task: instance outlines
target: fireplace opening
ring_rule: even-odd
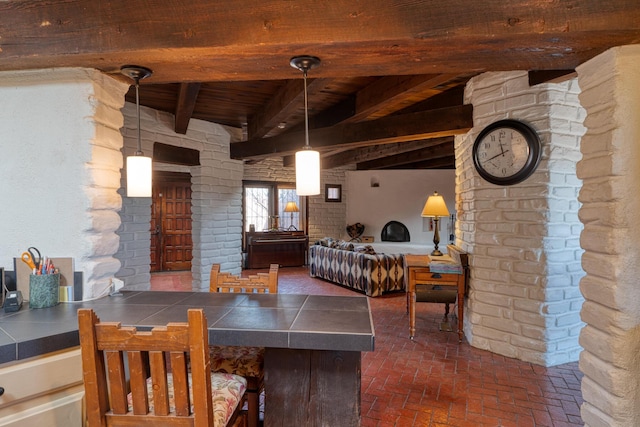
[[[381,234],[381,240],[389,242],[410,242],[410,235],[407,227],[403,224],[397,221],[389,221],[383,228]]]

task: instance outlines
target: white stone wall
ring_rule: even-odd
[[[579,141],[584,130],[582,126],[583,113],[577,98],[579,90],[575,81],[529,87],[526,71],[505,73],[486,73],[472,79],[466,87],[465,102],[474,104],[474,128],[467,135],[456,138],[456,176],[458,223],[458,244],[471,253],[471,276],[465,328],[466,337],[473,346],[511,357],[547,366],[577,360],[579,352],[578,333],[583,325],[579,317],[582,298],[578,289],[579,280],[583,273],[580,266],[581,250],[577,240],[582,227],[577,217],[579,182],[575,177],[575,164],[579,157]],[[484,181],[475,170],[472,159],[472,147],[475,138],[486,125],[504,118],[519,119],[532,125],[543,141],[543,155],[541,164],[533,175],[523,182],[512,186],[497,186]]]
[[[141,106],[141,131],[142,151],[147,155],[152,155],[154,142],[192,149],[200,151],[200,166],[194,167],[154,164],[154,170],[189,172],[192,176],[192,219],[193,257],[192,261],[193,289],[208,289],[208,281],[211,263],[220,263],[222,269],[237,274],[241,272],[242,188],[243,165],[241,161],[231,160],[229,156],[229,146],[231,135],[234,131],[223,126],[195,119],[191,119],[186,135],[178,134],[173,131],[173,115]],[[148,289],[150,276],[150,238],[151,198],[126,198],[126,174],[123,169],[120,192],[123,196],[122,225],[118,232],[122,240],[116,256],[123,264],[117,276],[125,281],[125,287],[129,289]],[[137,122],[135,105],[128,103],[122,111],[125,117],[123,132],[125,144],[121,158],[133,153],[137,146]]]
[[[613,48],[577,68],[578,78],[582,91],[580,99],[587,112],[585,123],[587,131],[582,141],[582,159],[578,165],[578,177],[584,181],[579,198],[583,205],[579,213],[585,227],[580,240],[584,249],[583,264],[587,275],[581,280],[580,288],[585,298],[581,315],[587,326],[581,331],[580,342],[585,349],[580,356],[580,368],[583,373],[582,391],[585,402],[580,411],[586,426],[597,427],[611,426],[624,427],[636,427],[640,425],[640,288],[638,278],[640,274],[640,229],[638,225],[640,202],[638,190],[640,179],[640,45]]]
[[[122,138],[118,130],[122,124],[121,110],[127,86],[94,70],[82,69],[57,69],[0,73],[0,138],[3,166],[0,170],[0,196],[3,201],[0,225],[0,265],[13,271],[13,260],[31,245],[50,257],[70,257],[74,259],[74,270],[83,272],[83,291],[84,299],[97,298],[109,289],[110,280],[121,264],[113,256],[118,246],[116,230],[120,224],[117,212],[122,205],[118,191],[120,178]]]
[[[321,194],[317,196],[308,196],[309,210],[309,240],[311,244],[315,241],[326,236],[339,237],[345,235],[346,223],[345,224],[346,212],[347,194],[345,182],[345,169],[338,168],[334,169],[321,170]],[[281,158],[270,158],[259,162],[245,165],[244,170],[244,180],[250,180],[288,182],[295,183],[295,167],[283,167]],[[325,202],[324,189],[325,184],[337,184],[342,185],[342,202]]]

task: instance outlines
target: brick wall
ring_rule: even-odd
[[[578,175],[584,182],[579,198],[582,204],[579,214],[585,226],[580,240],[584,249],[583,263],[586,274],[579,285],[585,300],[581,315],[588,325],[580,332],[580,343],[585,347],[580,356],[580,368],[583,373],[582,390],[584,401],[580,413],[586,426],[637,427],[640,423],[640,293],[639,278],[640,232],[638,227],[640,168],[640,62],[640,45],[612,49],[578,67],[578,78],[582,91],[580,99],[587,112],[585,123],[587,131],[582,140],[582,159],[578,164]]]
[[[583,325],[579,316],[582,300],[578,286],[583,273],[580,264],[579,234],[582,228],[577,216],[580,183],[575,176],[575,164],[579,157],[579,141],[583,132],[582,121],[584,115],[577,98],[579,90],[575,81],[529,87],[526,71],[506,73],[486,73],[472,79],[466,87],[465,102],[474,104],[474,129],[466,135],[456,138],[456,178],[459,244],[471,254],[472,267],[465,330],[470,344],[496,353],[547,366],[576,360],[581,349],[578,343],[578,332]],[[536,172],[524,182],[510,186],[497,186],[484,181],[475,170],[472,159],[472,147],[475,138],[486,125],[503,118],[519,119],[532,125],[541,137],[543,145],[542,161]]]

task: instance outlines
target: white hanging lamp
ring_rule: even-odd
[[[320,194],[320,157],[319,152],[312,149],[309,143],[308,97],[307,92],[307,71],[320,65],[320,59],[312,56],[298,56],[290,59],[290,65],[302,71],[304,82],[304,101],[305,123],[305,145],[301,151],[296,152],[295,159],[296,181],[296,191],[298,196],[303,196],[316,195]]]
[[[131,65],[126,65],[121,68],[121,73],[133,79],[135,83],[137,120],[137,150],[134,155],[126,157],[127,193],[127,197],[152,197],[152,158],[145,156],[141,148],[140,104],[139,101],[139,81],[150,76],[153,72],[149,69],[144,67]]]

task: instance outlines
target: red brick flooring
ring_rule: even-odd
[[[375,329],[375,351],[362,354],[362,427],[419,426],[439,427],[554,426],[582,426],[579,409],[582,402],[580,383],[582,377],[577,362],[547,368],[505,357],[471,347],[465,341],[459,344],[455,332],[441,332],[439,328],[444,312],[443,305],[426,303],[416,305],[416,336],[413,342],[408,337],[408,321],[405,293],[370,299]],[[331,295],[354,295],[353,291],[310,277],[306,268],[281,268],[279,274],[279,292]],[[158,273],[152,275],[152,290],[182,290],[191,288],[191,273]]]

